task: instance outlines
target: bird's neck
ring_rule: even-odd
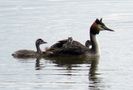
[[[99,50],[98,43],[96,38],[96,34],[94,34],[90,33],[90,39],[92,46],[91,51],[96,54],[100,53],[99,52]]]
[[[42,53],[40,47],[40,45],[36,44],[37,53],[41,54]]]

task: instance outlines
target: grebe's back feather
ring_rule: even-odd
[[[32,50],[19,50],[12,54],[13,57],[22,58],[34,57],[32,58],[37,57],[37,55],[38,55],[36,51]]]
[[[80,42],[73,40],[71,44],[67,44],[68,40],[69,39],[63,39],[65,40],[61,40],[56,43],[49,48],[48,51],[54,52],[52,53],[56,55],[61,55],[65,54],[70,55],[68,54],[73,55],[80,55],[84,53],[85,51],[89,49],[89,48],[80,43]]]

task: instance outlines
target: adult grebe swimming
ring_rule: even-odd
[[[83,45],[79,42],[74,40],[70,37],[67,39],[59,41],[50,47],[46,52],[47,53],[48,51],[49,55],[56,55],[54,56],[59,55],[80,55],[95,56],[99,56],[99,49],[96,37],[96,35],[98,35],[100,31],[106,30],[109,31],[115,31],[110,29],[102,22],[102,19],[98,20],[100,19],[96,19],[92,25],[91,24],[90,31],[90,40],[87,40],[85,44],[86,45]],[[91,49],[90,47],[91,45]]]
[[[46,43],[48,42],[46,42],[41,39],[37,39],[35,43],[37,51],[29,50],[19,50],[12,54],[13,57],[20,58],[32,58],[40,56],[42,53],[41,48],[40,50],[40,45]]]

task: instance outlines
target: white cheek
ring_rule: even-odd
[[[98,25],[99,30],[104,30],[104,27],[103,29],[101,25]]]

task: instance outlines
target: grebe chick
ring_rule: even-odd
[[[67,48],[71,47],[71,46],[73,42],[73,41],[72,37],[68,37],[67,41],[65,41],[67,42],[63,44],[63,48]]]
[[[88,40],[85,42],[85,46],[89,48],[91,48],[92,45],[90,40]]]
[[[37,39],[35,43],[35,44],[37,51],[31,50],[19,50],[13,53],[12,56],[18,58],[34,58],[39,56],[43,53],[42,52],[40,48],[40,45],[43,44],[48,43],[46,42],[41,39]]]
[[[64,48],[64,45],[68,43],[68,39],[63,40],[59,41],[53,45],[47,50],[50,51],[51,51],[53,55],[57,56],[57,55],[61,56],[59,55],[69,55],[67,54],[72,55],[83,55],[92,56],[96,57],[94,56],[99,56],[99,49],[97,41],[96,36],[97,35],[101,32],[99,31],[105,31],[103,30],[110,31],[115,31],[110,29],[102,22],[102,19],[98,20],[100,19],[96,19],[92,25],[91,24],[90,31],[90,41],[88,41],[86,42],[86,46],[77,41],[73,40],[72,41],[72,42],[69,47],[68,45],[67,48]],[[90,47],[91,44],[91,48],[87,48]]]

